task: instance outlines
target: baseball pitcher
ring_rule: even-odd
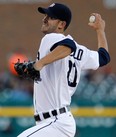
[[[34,104],[34,117],[37,124],[33,127],[28,129],[19,135],[18,137],[74,137],[76,130],[76,126],[74,118],[70,110],[71,97],[74,93],[78,87],[79,82],[81,73],[82,70],[91,69],[97,69],[105,65],[110,62],[110,57],[108,51],[108,47],[104,29],[105,29],[105,22],[98,13],[92,13],[92,16],[95,16],[95,21],[89,23],[89,26],[93,28],[96,31],[98,40],[98,51],[89,50],[89,49],[82,45],[80,45],[69,35],[65,36],[64,33],[68,27],[71,21],[72,14],[70,9],[66,5],[58,3],[54,3],[47,8],[38,7],[38,11],[44,15],[41,31],[45,34],[41,41],[39,51],[38,49],[37,57],[36,61],[20,63],[20,59],[14,66],[16,70],[19,75],[25,78],[29,78],[34,80],[34,96],[33,100]]]

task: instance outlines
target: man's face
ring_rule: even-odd
[[[62,27],[63,27],[61,22],[63,22],[58,19],[55,19],[51,17],[47,16],[49,15],[44,15],[46,16],[43,18],[43,23],[41,29],[41,31],[45,34],[57,32],[56,33],[60,32],[58,31],[62,29]]]

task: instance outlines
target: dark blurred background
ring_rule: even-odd
[[[88,71],[82,73],[81,80],[77,89],[77,90],[73,96],[71,105],[73,114],[74,114],[77,125],[77,132],[76,137],[116,137],[116,67],[115,63],[116,57],[115,51],[116,51],[115,43],[116,8],[116,0],[88,0],[86,1],[78,0],[17,0],[0,0],[0,65],[0,137],[16,137],[19,133],[35,124],[33,117],[33,112],[30,112],[30,108],[32,108],[33,104],[32,98],[33,94],[33,82],[19,78],[13,69],[13,63],[17,61],[19,57],[22,61],[27,60],[35,60],[40,42],[43,35],[40,30],[43,16],[38,13],[37,9],[40,5],[46,7],[54,2],[57,2],[67,4],[71,8],[73,16],[71,25],[70,26],[66,33],[72,35],[76,41],[80,44],[84,45],[90,49],[97,50],[97,41],[96,32],[89,27],[88,24],[89,17],[91,13],[96,12],[100,13],[102,17],[106,22],[106,34],[109,46],[109,49],[111,57],[111,62],[106,66],[95,71],[88,70]],[[26,107],[25,110],[21,108],[19,107]],[[17,111],[19,108],[20,112]],[[15,107],[16,109],[11,109]]]

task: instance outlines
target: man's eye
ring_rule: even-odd
[[[52,20],[56,20],[56,18],[52,17],[48,17]]]

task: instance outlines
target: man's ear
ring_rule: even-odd
[[[66,26],[66,21],[62,21],[63,28],[67,27]]]
[[[58,28],[60,29],[64,29],[65,30],[66,25],[66,21],[60,21],[59,24]]]

